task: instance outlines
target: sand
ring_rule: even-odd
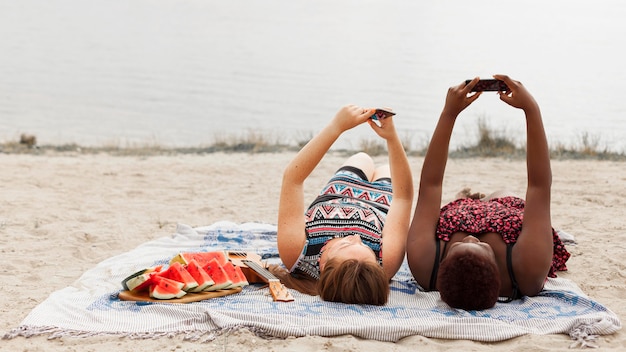
[[[18,326],[30,311],[55,291],[70,285],[84,272],[106,258],[125,252],[146,241],[172,234],[177,223],[201,226],[224,220],[239,222],[255,221],[275,223],[282,169],[295,154],[284,152],[275,154],[223,154],[156,156],[152,157],[67,154],[33,155],[0,155],[0,248],[2,256],[0,302],[1,315],[0,332],[5,333]],[[616,313],[623,322],[626,315],[626,262],[623,255],[626,251],[626,179],[624,162],[553,160],[553,226],[575,235],[578,244],[570,247],[569,271],[559,275],[577,282],[584,292]],[[113,337],[67,338],[48,340],[46,336],[0,340],[0,350],[15,351],[244,351],[385,351],[418,350],[441,351],[453,350],[542,351],[567,350],[571,341],[567,335],[528,335],[497,343],[481,343],[465,340],[443,340],[414,336],[392,343],[364,340],[350,336],[289,338],[285,340],[264,340],[244,330],[222,336],[205,345],[176,338],[141,340]],[[444,201],[451,199],[458,190],[467,186],[478,192],[506,189],[523,194],[525,187],[525,162],[521,160],[485,159],[450,159],[444,184]],[[340,153],[330,153],[306,183],[306,196],[309,201],[344,158]],[[597,341],[603,350],[626,350],[626,334],[621,330],[616,334],[600,337]],[[417,187],[422,157],[410,157]],[[377,162],[385,162],[385,157],[376,157]]]

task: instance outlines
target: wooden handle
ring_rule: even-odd
[[[258,254],[246,252],[234,252],[228,252],[229,259],[233,262],[233,264],[241,267],[244,274],[249,282],[263,282],[268,283],[270,292],[272,294],[274,301],[289,302],[295,300],[289,291],[279,280],[276,276],[271,273],[261,261],[261,258]]]
[[[269,285],[270,293],[272,294],[274,301],[278,301],[287,302],[294,301],[293,297],[286,287],[277,280],[273,280],[268,283]]]

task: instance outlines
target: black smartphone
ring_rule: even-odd
[[[509,89],[505,82],[501,80],[491,79],[482,79],[477,82],[477,84],[473,87],[472,92],[487,91],[500,91],[505,92],[509,90]],[[466,85],[470,83],[473,80],[465,80]]]
[[[385,119],[385,118],[396,115],[395,113],[387,110],[381,109],[376,109],[374,114],[371,117],[372,119],[377,120]]]

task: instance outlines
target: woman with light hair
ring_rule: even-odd
[[[390,280],[398,270],[403,261],[413,198],[412,176],[406,155],[393,123],[393,116],[382,116],[375,121],[376,110],[347,105],[341,108],[327,126],[301,149],[284,171],[280,196],[277,234],[279,255],[287,271],[275,266],[270,269],[287,286],[312,295],[319,295],[323,300],[347,303],[382,305],[388,300]],[[382,138],[386,140],[389,161],[388,165],[376,166],[369,155],[362,152],[351,156],[339,168],[313,202],[305,208],[304,183],[336,140],[345,132],[366,122]]]

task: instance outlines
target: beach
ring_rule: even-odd
[[[3,334],[17,327],[30,311],[54,292],[70,285],[86,271],[106,259],[128,251],[145,242],[172,234],[179,223],[195,227],[207,225],[220,221],[276,223],[281,173],[295,153],[212,153],[201,155],[183,154],[160,156],[115,156],[105,153],[95,154],[65,153],[19,154],[0,154],[0,205],[0,245],[2,257],[0,307],[3,318],[0,327]],[[552,225],[574,236],[577,243],[567,247],[572,255],[567,264],[569,270],[558,275],[576,282],[585,293],[617,314],[622,322],[626,316],[626,262],[622,259],[626,248],[626,179],[623,162],[582,160],[553,160]],[[366,340],[349,336],[326,337],[312,336],[282,339],[264,339],[244,330],[223,334],[207,344],[187,341],[177,336],[142,340],[107,336],[49,338],[45,335],[0,340],[0,350],[15,351],[246,351],[391,351],[414,350],[444,351],[453,350],[476,351],[549,351],[568,350],[571,341],[568,335],[527,335],[495,343],[476,342],[468,340],[444,340],[412,335],[395,343]],[[449,159],[444,183],[444,203],[465,186],[484,193],[505,188],[523,195],[526,185],[526,161],[498,158]],[[305,184],[305,199],[310,202],[346,156],[339,152],[330,152]],[[597,341],[602,350],[626,350],[626,334],[621,330],[615,334],[600,336]],[[413,170],[414,183],[417,188],[423,157],[409,157]],[[374,157],[377,162],[386,162],[386,157]]]

